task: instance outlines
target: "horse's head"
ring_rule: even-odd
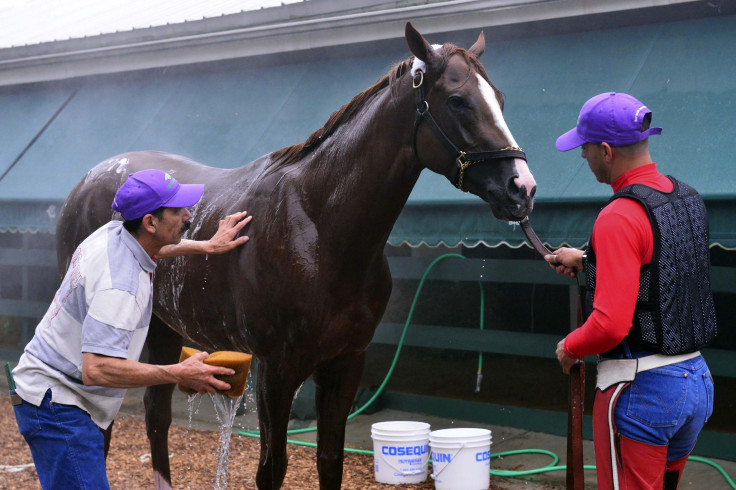
[[[504,220],[521,220],[532,211],[536,183],[527,166],[525,154],[518,146],[504,120],[502,112],[504,100],[502,94],[493,86],[478,59],[486,49],[483,33],[470,49],[466,50],[450,45],[432,46],[407,22],[406,29],[406,40],[415,58],[412,68],[413,84],[417,102],[417,122],[414,138],[415,151],[420,162],[427,168],[445,176],[459,188],[477,195],[489,203],[495,217]]]

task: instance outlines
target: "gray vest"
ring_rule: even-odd
[[[652,225],[654,246],[651,264],[641,267],[639,291],[631,330],[622,343],[604,356],[608,357],[623,353],[623,343],[627,344],[631,351],[645,351],[670,355],[693,352],[708,344],[717,336],[716,317],[710,285],[709,234],[706,209],[703,200],[694,188],[669,176],[675,186],[672,192],[665,193],[640,184],[631,185],[614,194],[607,204],[616,199],[624,197],[640,202],[646,210]],[[586,282],[586,293],[584,311],[586,318],[592,313],[596,281],[596,261],[594,248],[590,239],[584,262]]]

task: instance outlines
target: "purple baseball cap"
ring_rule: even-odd
[[[168,173],[155,169],[149,169],[130,174],[127,179],[118,190],[112,204],[112,209],[121,213],[124,220],[135,220],[162,207],[186,207],[194,205],[201,199],[204,188],[204,184],[181,184]]]
[[[632,145],[647,138],[651,135],[660,135],[663,128],[655,127],[646,128],[645,117],[648,124],[652,117],[646,118],[652,112],[641,102],[628,94],[611,92],[597,95],[588,100],[581,109],[577,126],[559,137],[556,142],[556,146],[559,151],[567,151],[578,147],[586,143],[600,143],[605,142],[614,147]]]

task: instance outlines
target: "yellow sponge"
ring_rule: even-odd
[[[210,354],[203,362],[207,365],[228,367],[236,372],[232,375],[220,375],[214,376],[218,379],[229,383],[232,387],[228,390],[219,390],[217,392],[232,398],[236,398],[243,395],[252,358],[252,355],[244,353],[232,351],[218,351]],[[195,354],[202,351],[189,347],[182,347],[179,362],[181,362]],[[182,392],[189,394],[197,393],[192,389],[179,384],[178,387]]]

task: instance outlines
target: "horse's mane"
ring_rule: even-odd
[[[390,69],[389,73],[380,78],[375,84],[353,97],[353,99],[344,105],[337,111],[333,113],[323,127],[313,132],[305,142],[280,149],[271,153],[271,163],[276,164],[287,164],[292,163],[304,157],[316,148],[341,125],[351,119],[364,105],[371,98],[386,87],[390,85],[393,97],[397,97],[397,86],[396,81],[403,75],[410,70],[413,58],[399,62]],[[441,51],[442,57],[440,72],[444,70],[450,56],[458,54],[490,83],[486,71],[478,59],[466,50],[447,43]]]
[[[405,60],[394,65],[388,74],[380,78],[375,84],[353,97],[353,99],[331,115],[323,127],[313,132],[305,142],[280,149],[271,153],[271,160],[275,163],[289,163],[304,157],[335,131],[340,125],[349,120],[362,108],[364,104],[376,94],[394,82],[410,68],[410,60]]]

